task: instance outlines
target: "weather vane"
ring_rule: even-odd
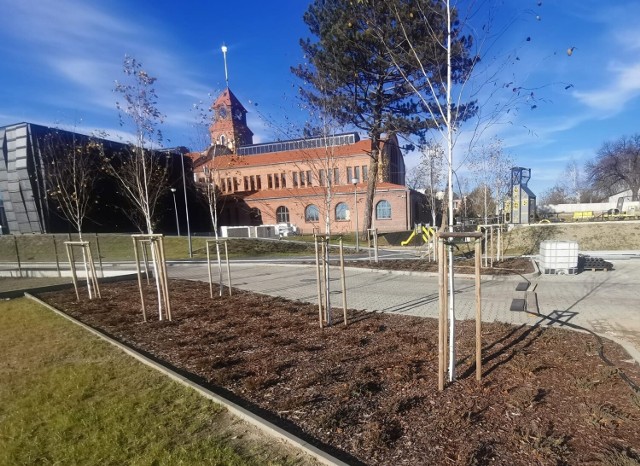
[[[227,46],[223,44],[221,48],[223,55],[224,62],[225,78],[227,88],[229,88],[229,84],[227,67],[226,54],[228,50]]]

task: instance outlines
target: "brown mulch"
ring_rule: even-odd
[[[349,261],[345,262],[345,266],[359,267],[401,271],[432,272],[438,272],[438,266],[437,262],[420,259],[411,260],[403,259],[394,260],[390,259],[385,259],[378,262],[379,263],[364,261]],[[534,266],[530,258],[517,257],[491,262],[488,267],[481,267],[481,275],[503,275],[526,274],[535,272]],[[454,273],[463,274],[475,274],[475,264],[474,259],[462,258],[454,260]]]
[[[209,298],[208,284],[188,281],[170,281],[173,322],[159,322],[152,311],[149,323],[142,322],[136,281],[102,285],[102,300],[76,302],[73,290],[42,294],[41,298],[77,318],[188,373],[209,386],[224,388],[265,416],[308,438],[337,449],[350,464],[387,465],[458,464],[473,465],[640,464],[640,395],[631,387],[640,380],[640,369],[619,346],[589,334],[542,326],[483,325],[483,378],[480,384],[474,379],[474,322],[461,322],[457,327],[459,379],[440,393],[437,389],[437,320],[377,313],[350,312],[350,325],[319,329],[316,306],[235,290],[233,296]],[[145,289],[149,309],[153,309],[154,289]]]

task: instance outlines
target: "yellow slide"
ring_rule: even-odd
[[[423,226],[421,227],[422,233],[422,238],[425,243],[428,243],[429,239],[433,236],[435,235],[435,229],[431,227],[427,228]],[[414,230],[411,234],[407,240],[401,242],[401,245],[404,246],[408,245],[414,237],[416,235],[416,231]]]

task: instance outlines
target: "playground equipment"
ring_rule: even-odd
[[[536,211],[536,197],[527,186],[531,176],[531,169],[520,167],[513,167],[511,170],[511,187],[509,199],[505,201],[504,210],[505,223],[518,224],[528,224],[534,222]]]
[[[437,246],[436,235],[436,229],[429,226],[425,227],[424,225],[419,224],[415,226],[414,230],[407,240],[401,242],[401,246],[406,246],[413,240],[416,235],[421,235],[421,237],[424,242],[424,247],[426,247],[426,253],[420,255],[422,257],[430,260],[437,261],[436,253]]]
[[[406,240],[401,242],[401,245],[404,246],[408,245],[413,239],[416,235],[422,233],[421,236],[424,242],[427,243],[433,238],[435,237],[436,230],[431,227],[426,227],[422,225],[418,225],[411,234]]]

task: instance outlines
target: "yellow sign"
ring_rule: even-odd
[[[514,186],[513,189],[513,193],[515,194],[519,192],[519,188],[518,186]]]
[[[514,201],[514,208],[517,209],[519,208],[519,203],[518,201]]]
[[[525,198],[522,202],[522,204],[525,208],[526,207],[528,202]]]

